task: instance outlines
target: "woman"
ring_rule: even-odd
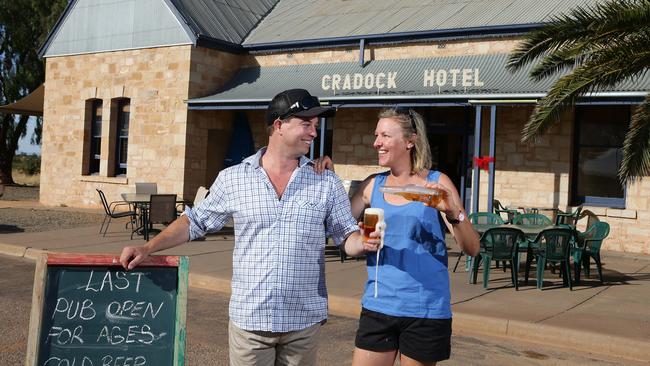
[[[368,279],[362,301],[362,310],[355,342],[353,366],[392,366],[399,351],[401,365],[434,365],[438,361],[448,359],[450,355],[451,324],[450,296],[445,233],[440,216],[462,250],[469,255],[477,255],[479,248],[479,237],[466,218],[457,190],[447,175],[430,169],[432,161],[424,123],[421,116],[411,109],[394,108],[381,110],[376,128],[374,146],[378,153],[379,166],[390,168],[387,172],[371,175],[362,182],[352,198],[352,209],[354,217],[361,217],[364,209],[370,207],[383,208],[385,217],[384,247],[380,251],[378,263],[375,255],[367,255]],[[379,192],[381,186],[400,186],[414,184],[444,191],[442,201],[434,208],[419,202],[408,201],[400,196]],[[375,298],[375,280],[378,292]],[[379,264],[377,279],[375,268]]]

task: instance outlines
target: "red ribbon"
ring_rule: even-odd
[[[493,157],[488,156],[485,156],[481,157],[476,157],[472,160],[474,160],[474,166],[484,170],[487,171],[489,170],[489,163],[494,162],[495,162],[495,158]]]

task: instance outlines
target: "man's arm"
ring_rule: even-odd
[[[378,250],[380,243],[379,233],[376,231],[370,234],[370,238],[368,241],[364,241],[362,230],[364,229],[360,229],[360,231],[354,232],[347,237],[345,241],[341,244],[344,250],[347,255],[355,257],[359,256],[364,255],[368,252],[375,252]]]
[[[123,249],[120,258],[120,262],[125,269],[130,270],[134,268],[152,253],[177,246],[189,241],[190,221],[184,214],[143,246],[128,246]]]

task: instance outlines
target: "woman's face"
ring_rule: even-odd
[[[385,167],[392,167],[398,164],[402,166],[405,164],[410,164],[410,149],[414,146],[411,142],[404,138],[400,124],[391,118],[380,118],[377,124],[375,132],[375,140],[373,146],[378,151],[378,165]]]

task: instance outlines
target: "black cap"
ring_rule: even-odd
[[[277,118],[284,119],[292,116],[301,117],[329,117],[333,115],[335,111],[333,107],[325,106],[321,106],[317,98],[313,96],[305,89],[289,89],[278,94],[273,98],[268,107],[266,114],[267,125],[271,125]]]

